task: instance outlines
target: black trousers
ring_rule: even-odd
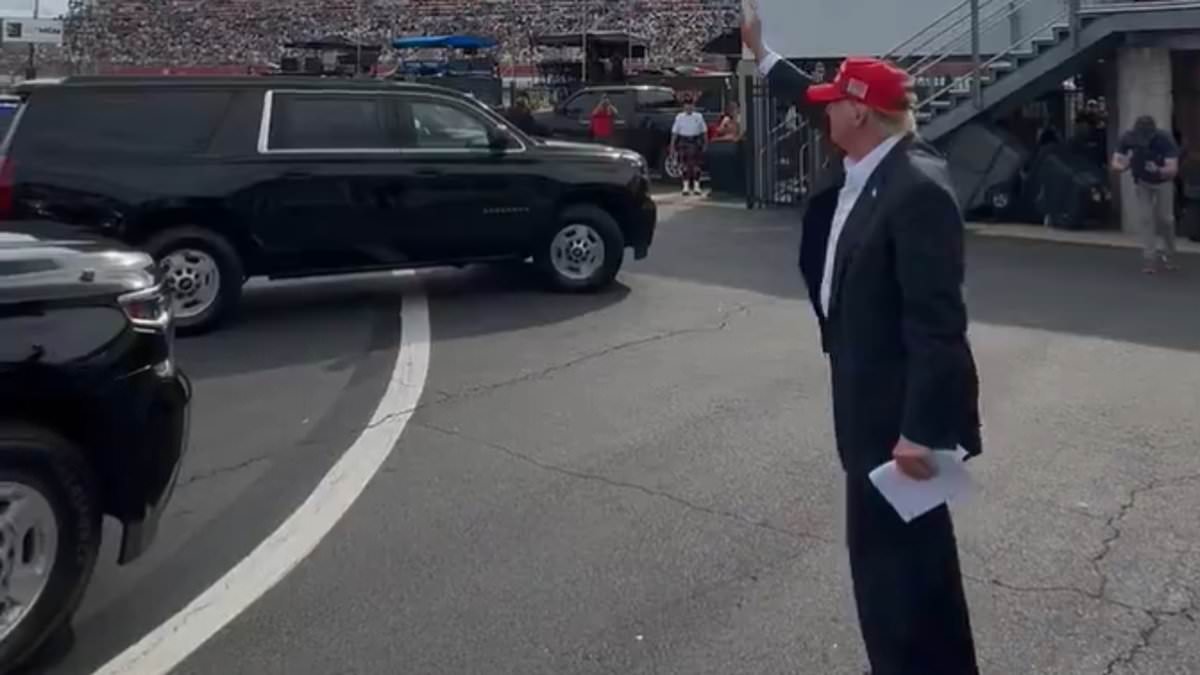
[[[978,675],[978,670],[950,510],[943,506],[908,523],[903,522],[865,475],[847,475],[847,522],[849,554],[858,616],[873,675]]]

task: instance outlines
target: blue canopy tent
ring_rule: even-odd
[[[441,59],[401,59],[389,78],[431,83],[467,92],[489,105],[499,105],[502,98],[502,82],[500,78],[496,59],[490,55],[478,55],[479,51],[498,47],[499,43],[492,38],[472,35],[444,35],[440,36],[419,36],[395,38],[390,45],[398,51],[411,50],[444,50],[448,53]]]
[[[396,49],[450,49],[473,50],[493,48],[498,46],[498,42],[492,38],[467,35],[445,35],[443,36],[422,36],[395,38],[392,42],[392,47]]]

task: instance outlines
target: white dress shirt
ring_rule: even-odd
[[[848,158],[843,159],[845,170],[845,183],[839,192],[837,205],[830,232],[826,250],[820,293],[822,315],[828,318],[832,291],[833,275],[838,243],[848,218],[860,197],[865,186],[881,162],[904,136],[896,135],[888,138],[857,162]]]
[[[694,111],[690,113],[681,112],[676,116],[672,130],[673,135],[693,138],[702,136],[707,133],[707,125],[703,116],[701,113]]]
[[[843,160],[845,171],[845,184],[840,190],[826,250],[820,293],[821,314],[828,319],[832,292],[832,283],[838,243],[847,220],[858,200],[864,187],[882,161],[904,136],[896,135],[885,140],[858,162],[847,158]],[[769,49],[766,55],[758,64],[759,72],[765,77],[781,59],[779,54]]]

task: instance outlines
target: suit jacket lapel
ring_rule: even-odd
[[[876,208],[884,191],[886,178],[892,164],[906,152],[911,141],[911,135],[896,144],[876,169],[863,187],[859,196],[845,223],[836,248],[830,300],[830,316],[835,312],[844,277],[858,245],[867,227],[874,219]]]

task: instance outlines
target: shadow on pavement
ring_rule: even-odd
[[[629,295],[630,289],[618,281],[608,289],[595,293],[576,294],[560,293],[548,289],[530,264],[513,263],[494,265],[480,265],[460,270],[448,269],[423,272],[419,278],[429,299],[434,320],[434,338],[458,338],[507,332],[564,322],[605,308],[620,302]]]
[[[403,293],[413,282],[390,275],[335,277],[297,282],[256,282],[246,287],[239,313],[217,330],[207,335],[182,338],[177,342],[180,361],[194,379],[198,379],[337,360],[344,357],[357,357],[370,343],[374,323],[393,319],[398,314]]]
[[[530,264],[514,263],[422,270],[413,277],[398,277],[389,273],[333,277],[287,282],[257,282],[247,287],[239,314],[212,334],[181,339],[177,344],[181,363],[197,379],[331,361],[358,358],[364,347],[386,349],[396,345],[370,345],[374,325],[393,320],[400,310],[403,295],[421,289],[429,298],[433,312],[460,320],[440,321],[436,337],[457,337],[509,331],[566,321],[621,301],[630,291],[620,284],[596,294],[562,294],[547,289]]]
[[[1149,276],[1142,274],[1140,254],[1137,250],[1031,241],[971,237],[968,241],[968,298],[973,321],[1051,331],[1182,350],[1200,351],[1200,256],[1181,256],[1179,272]]]
[[[1175,349],[1200,351],[1200,255],[1180,255],[1181,272],[1148,276],[1141,273],[1140,252],[1134,249],[976,236],[967,236],[967,292],[972,321],[1087,336]],[[649,258],[630,267],[631,271],[797,299],[807,298],[797,267],[800,212],[794,209],[753,210],[725,207],[663,208],[661,225]]]
[[[798,252],[800,213],[797,209],[751,210],[721,206],[677,206],[660,204],[660,224],[648,259],[628,266],[629,271],[672,278],[728,288],[736,288],[778,297],[794,299],[807,297],[798,269]]]

